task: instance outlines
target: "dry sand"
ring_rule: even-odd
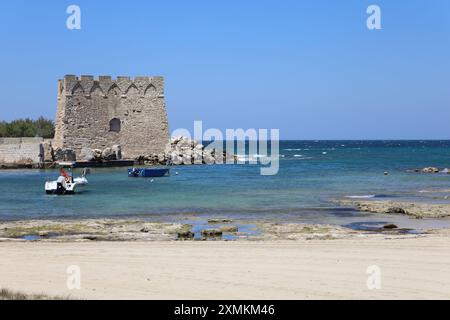
[[[382,237],[356,238],[336,240],[287,241],[203,242],[76,242],[61,243],[39,242],[32,243],[14,242],[0,242],[0,286],[28,293],[42,293],[90,299],[112,298],[117,299],[320,299],[450,299],[450,237],[446,234],[432,234],[425,237],[390,238]],[[81,290],[69,291],[66,285],[66,268],[72,265],[81,266]],[[368,277],[367,268],[372,265],[381,267],[381,290],[368,290],[366,283]]]

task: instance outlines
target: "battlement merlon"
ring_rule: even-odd
[[[116,87],[120,90],[122,96],[126,96],[127,92],[131,87],[135,87],[139,92],[139,93],[143,98],[147,93],[151,93],[160,98],[164,98],[164,78],[161,76],[148,77],[150,76],[138,76],[133,79],[131,77],[123,76],[118,76],[115,80],[110,76],[100,76],[96,78],[90,75],[82,75],[79,77],[75,75],[65,75],[64,78],[58,81],[59,87],[59,95],[64,95],[69,97],[73,95],[76,89],[81,89],[81,90],[85,96],[89,96],[95,88],[100,87],[106,98],[111,88]]]

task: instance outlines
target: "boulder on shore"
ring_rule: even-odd
[[[217,164],[222,164],[227,157],[234,161],[234,156],[227,155],[223,150],[219,151],[211,147],[207,148],[201,143],[186,137],[180,136],[171,139],[171,142],[166,146],[165,155],[168,162],[177,165],[183,164],[186,165]]]
[[[122,155],[121,146],[119,145],[113,145],[112,148],[112,152],[113,152],[115,156],[115,160],[120,160],[122,159]]]
[[[102,150],[98,149],[93,149],[94,156],[94,160],[97,161],[101,161],[102,159]]]
[[[96,160],[96,156],[93,149],[88,148],[82,148],[81,152],[80,153],[80,159],[83,161],[92,161]]]
[[[109,161],[116,160],[117,160],[116,155],[114,152],[112,148],[107,148],[102,151],[102,156],[103,160]]]
[[[79,157],[81,161],[98,161],[96,162],[107,161],[118,160],[122,159],[122,155],[121,146],[119,145],[115,145],[110,148],[106,148],[103,150],[97,149],[93,149],[86,147],[82,148],[81,152]]]
[[[76,154],[74,150],[70,149],[63,148],[59,148],[55,150],[54,155],[54,160],[57,161],[73,162],[76,161]]]

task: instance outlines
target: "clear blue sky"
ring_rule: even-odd
[[[450,138],[450,1],[444,0],[340,0],[312,0],[308,1],[290,0],[237,0],[103,1],[99,0],[45,1],[14,0],[1,3],[0,12],[0,119],[9,120],[20,117],[56,116],[56,81],[65,74],[118,75],[163,75],[166,80],[166,96],[171,130],[181,127],[192,128],[193,120],[204,120],[204,126],[218,128],[279,128],[283,139],[327,139]],[[72,32],[66,28],[66,7],[76,3],[82,10],[82,30]],[[382,12],[382,30],[370,31],[366,28],[366,8],[371,4],[380,5]]]

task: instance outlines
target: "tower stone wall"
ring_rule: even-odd
[[[118,77],[114,79],[109,76],[100,76],[97,80],[92,76],[82,76],[66,75],[63,79],[58,81],[58,104],[56,120],[56,130],[53,144],[54,148],[66,148],[73,149],[78,156],[83,148],[104,149],[117,145],[121,145],[123,158],[132,159],[142,155],[163,153],[170,139],[164,94],[164,79],[160,77],[137,77],[133,79],[129,77]]]

